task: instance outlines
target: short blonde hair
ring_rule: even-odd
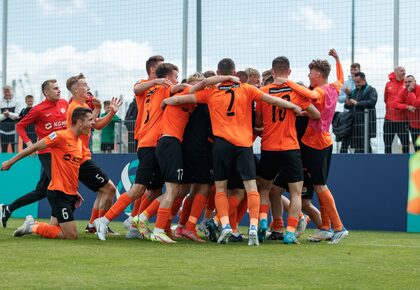
[[[187,79],[187,84],[189,84],[193,82],[198,82],[204,79],[205,79],[204,75],[198,72],[193,73],[195,74],[190,75]]]

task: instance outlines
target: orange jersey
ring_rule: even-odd
[[[86,162],[84,161],[89,160],[93,157],[92,156],[89,146],[89,141],[91,133],[90,130],[88,135],[83,134],[78,137],[82,140],[83,148],[83,159],[81,163]],[[75,108],[82,107],[87,108],[91,108],[85,103],[83,104],[73,99],[71,103],[69,104],[67,112],[67,126],[70,127],[72,123],[71,121],[72,117],[72,114]]]
[[[139,140],[139,138],[138,137],[141,125],[141,119],[143,115],[144,107],[144,102],[146,91],[141,94],[137,95],[136,96],[136,103],[138,112],[137,115],[134,128],[134,138],[135,140]],[[146,82],[149,80],[140,80],[141,81],[137,82],[141,84]]]
[[[196,105],[186,104],[182,105],[174,106],[167,106],[163,112],[162,123],[162,136],[172,136],[177,138],[181,142],[183,141],[183,137],[186,125],[187,125],[190,116]],[[184,95],[189,93],[190,88],[186,88],[181,92],[175,95]]]
[[[82,143],[81,139],[75,136],[71,129],[66,129],[54,132],[42,139],[48,148],[51,148],[51,180],[48,189],[51,190],[58,190],[70,195],[76,195],[78,188],[78,184],[79,170],[83,155],[82,150]]]
[[[300,148],[299,145],[295,124],[296,120],[296,115],[293,111],[277,107],[261,101],[257,103],[257,111],[262,113],[264,129],[261,138],[261,150],[276,151],[295,150]],[[289,101],[299,106],[303,109],[306,109],[311,103],[310,99],[305,98],[298,94],[290,87],[284,84],[282,85],[271,84],[267,86],[264,86],[261,90],[266,93],[276,97],[282,98],[284,100]]]
[[[208,104],[210,114],[213,133],[216,136],[224,139],[236,146],[247,147],[252,146],[253,142],[252,114],[254,101],[259,101],[264,93],[260,90],[248,84],[233,84],[229,81],[215,86],[198,91],[194,94],[198,102]]]
[[[160,108],[163,99],[170,97],[170,87],[167,88],[163,86],[159,85],[155,85],[147,90],[145,93],[143,114],[142,115],[138,136],[138,148],[143,147],[156,147],[158,139],[161,135],[162,129],[162,121],[163,111],[161,107]]]
[[[336,61],[336,70],[337,82],[316,87],[311,91],[306,88],[292,82],[285,82],[291,87],[300,94],[304,96],[311,96],[312,99],[315,99],[314,105],[321,114],[320,120],[309,119],[308,126],[302,138],[302,142],[306,145],[312,148],[321,150],[333,145],[333,141],[331,137],[330,128],[335,111],[339,92],[344,81],[344,77],[341,65],[339,61]]]

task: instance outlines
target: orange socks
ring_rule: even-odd
[[[137,212],[137,215],[139,215],[144,212],[149,205],[154,201],[149,199],[148,199],[144,193],[143,196],[141,198],[141,203]]]
[[[154,199],[151,204],[142,212],[147,218],[148,219],[153,216],[157,213],[160,205],[160,201],[158,199]]]
[[[98,217],[102,217],[106,214],[107,210],[100,210],[99,208],[98,213]]]
[[[294,233],[296,228],[298,224],[298,218],[294,217],[290,217],[290,215],[287,219],[287,231]]]
[[[179,219],[178,224],[183,226],[187,223],[191,210],[193,202],[193,198],[187,197],[184,201],[181,212],[179,216]]]
[[[46,238],[53,239],[57,238],[57,237],[61,231],[61,228],[58,226],[50,225],[46,223],[40,222],[38,222],[33,226],[32,231],[32,232]]]
[[[155,226],[155,230],[158,229],[162,231],[165,229],[169,219],[171,215],[171,208],[159,208]]]
[[[321,203],[321,199],[325,207],[325,209],[327,213],[333,227],[334,231],[339,231],[343,229],[343,225],[340,218],[337,210],[336,207],[334,199],[329,189],[328,188],[323,191],[318,193],[318,197]],[[323,218],[322,212],[321,210],[321,215]]]
[[[283,219],[281,218],[277,219],[274,219],[272,223],[272,227],[274,231],[278,232],[282,232],[284,226]]]
[[[193,201],[190,215],[186,224],[186,229],[188,230],[195,231],[195,226],[197,223],[198,219],[199,219],[204,208],[206,203],[206,196],[198,192],[195,196]]]
[[[259,214],[259,218],[260,220],[265,219],[267,220],[268,218],[268,214],[269,208],[268,204],[260,204]]]
[[[143,199],[139,198],[134,202],[134,205],[130,215],[132,216],[130,217],[134,217],[136,216],[140,206],[142,200]],[[143,196],[145,196],[144,194]]]
[[[258,192],[254,191],[247,193],[248,205],[249,214],[250,218],[250,226],[254,225],[257,226],[258,224],[258,220],[260,205],[260,196]]]
[[[217,211],[217,215],[219,216],[223,229],[228,223],[229,225],[229,203],[226,192],[217,192],[215,196],[215,203]]]
[[[97,219],[99,216],[99,210],[95,208],[92,208],[91,216],[90,219],[89,224],[91,224],[92,225],[95,219]]]
[[[184,196],[180,196],[182,197],[179,197],[175,199],[171,208],[171,214],[172,216],[176,216],[177,215],[180,208],[183,200],[184,200]]]
[[[132,202],[132,200],[127,194],[127,192],[120,196],[120,197],[116,202],[107,212],[104,217],[109,221],[111,221],[116,218],[119,214],[123,212],[126,207]]]
[[[237,220],[237,213],[239,202],[239,200],[235,197],[237,196],[230,196],[228,197],[229,205],[229,221],[232,228],[233,232],[237,232],[238,231],[237,226],[238,225]]]
[[[239,204],[237,208],[237,216],[236,221],[237,225],[239,225],[243,217],[246,213],[248,208],[247,199],[246,195]]]

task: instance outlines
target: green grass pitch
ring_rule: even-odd
[[[420,234],[382,232],[350,231],[350,236],[337,245],[330,245],[324,242],[315,244],[306,242],[306,236],[312,231],[307,231],[301,241],[302,245],[284,245],[278,242],[264,242],[260,247],[248,247],[246,243],[221,245],[211,243],[199,244],[184,240],[172,245],[140,240],[126,240],[124,236],[125,232],[121,223],[115,222],[110,225],[122,235],[109,237],[106,242],[98,241],[95,235],[84,233],[85,221],[78,222],[79,239],[75,241],[47,240],[34,235],[17,238],[12,237],[14,229],[22,224],[23,219],[11,219],[6,229],[0,228],[0,289],[195,289],[401,289],[420,289]]]

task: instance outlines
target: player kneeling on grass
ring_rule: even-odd
[[[37,151],[47,148],[51,148],[51,154],[52,160],[51,167],[52,171],[50,183],[48,187],[47,196],[49,202],[52,209],[52,213],[50,224],[39,222],[35,222],[32,216],[27,216],[23,225],[17,229],[13,235],[17,237],[34,233],[46,238],[73,239],[77,239],[77,229],[73,214],[76,207],[80,206],[83,199],[78,192],[78,178],[80,163],[83,155],[80,135],[89,133],[94,122],[92,118],[92,111],[88,108],[79,107],[74,110],[72,115],[70,128],[52,133],[19,153],[12,158],[2,163],[1,170],[9,170],[15,162]]]

